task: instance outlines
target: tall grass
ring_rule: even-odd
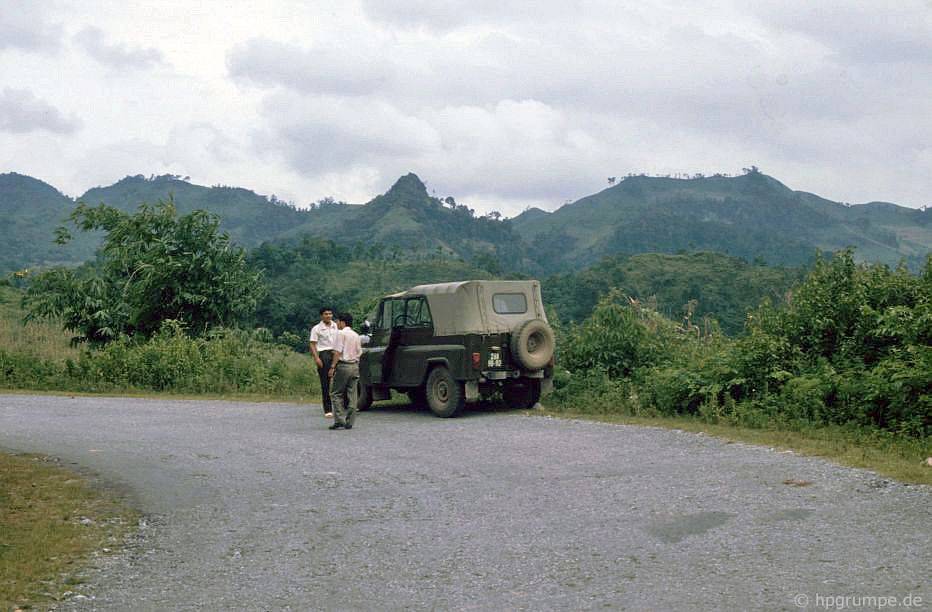
[[[70,345],[71,334],[64,330],[59,321],[39,320],[31,322],[27,325],[23,323],[24,312],[20,306],[21,293],[12,287],[0,285],[0,350],[15,354],[28,355],[44,359],[76,358],[80,351]]]

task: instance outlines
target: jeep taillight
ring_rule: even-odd
[[[472,355],[472,365],[474,369],[479,369],[481,365],[481,356],[479,352],[473,352]]]

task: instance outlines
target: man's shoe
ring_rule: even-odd
[[[344,429],[349,430],[353,428],[353,425],[351,424],[346,424],[344,427]]]
[[[345,428],[344,427],[344,425],[340,423],[335,423],[332,425],[327,429],[334,430]]]
[[[327,412],[324,414],[325,418],[333,418],[333,413],[331,412]]]

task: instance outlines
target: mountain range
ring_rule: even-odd
[[[811,260],[817,249],[827,253],[853,245],[859,259],[895,265],[903,259],[915,270],[932,250],[932,210],[917,210],[882,202],[848,205],[791,189],[754,168],[740,177],[715,176],[688,179],[630,176],[608,188],[549,212],[532,208],[510,220],[478,215],[452,198],[439,199],[429,195],[421,179],[413,174],[402,175],[387,192],[360,206],[325,199],[306,211],[242,188],[197,186],[175,175],[127,177],[110,186],[94,188],[74,200],[38,179],[16,173],[0,174],[0,272],[61,264],[74,265],[92,258],[100,236],[75,233],[75,240],[64,248],[53,244],[54,229],[64,222],[77,202],[104,203],[127,211],[171,197],[180,213],[202,208],[220,215],[222,228],[239,244],[250,249],[269,241],[291,242],[307,235],[332,239],[345,245],[377,245],[399,252],[434,252],[481,264],[485,268],[539,275],[578,270],[608,256],[655,252],[715,251],[753,261],[796,266]]]

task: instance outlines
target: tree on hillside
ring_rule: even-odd
[[[134,215],[103,204],[96,207],[80,204],[69,218],[83,232],[103,230],[105,236],[96,265],[75,270],[62,268],[48,270],[33,279],[24,299],[28,319],[42,317],[60,317],[65,328],[76,333],[72,341],[102,344],[125,334],[150,337],[167,318],[181,321],[192,334],[199,335],[212,327],[235,324],[252,316],[265,291],[260,274],[249,268],[242,248],[231,246],[228,234],[218,232],[219,216],[200,210],[181,216],[177,215],[173,201],[153,205],[142,204]],[[65,243],[72,238],[65,228],[58,228],[58,242]]]

